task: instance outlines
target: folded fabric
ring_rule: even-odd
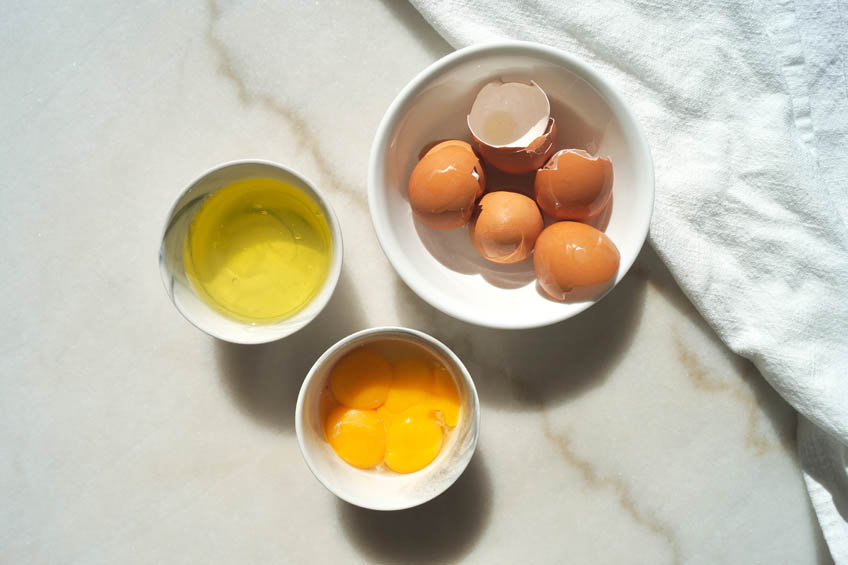
[[[455,47],[496,39],[520,39],[552,45],[580,57],[604,73],[633,105],[649,137],[655,162],[657,189],[650,241],[699,311],[732,350],[753,361],[766,379],[803,416],[799,418],[799,454],[812,501],[834,560],[848,563],[848,448],[848,120],[848,87],[845,46],[848,29],[835,2],[679,2],[675,0],[600,1],[565,5],[549,0],[521,3],[456,0],[411,0],[424,17]]]

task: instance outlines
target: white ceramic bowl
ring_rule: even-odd
[[[298,397],[295,417],[297,438],[306,463],[319,481],[336,496],[354,505],[375,510],[399,510],[419,505],[437,496],[453,484],[466,468],[476,448],[480,417],[479,402],[475,386],[468,371],[456,355],[442,343],[428,335],[412,329],[393,327],[378,327],[357,332],[339,341],[325,352],[315,363],[304,380]],[[345,463],[325,440],[320,413],[320,398],[331,369],[340,358],[353,349],[367,343],[384,339],[400,340],[420,346],[436,357],[450,372],[459,388],[461,405],[460,419],[436,459],[424,469],[408,474],[386,473],[358,469]]]
[[[288,336],[303,327],[315,318],[330,300],[340,276],[343,254],[341,228],[329,202],[305,177],[281,165],[270,162],[256,160],[225,163],[203,174],[182,193],[170,211],[163,234],[159,257],[161,275],[170,298],[182,315],[195,326],[210,335],[229,342],[247,344],[265,343]],[[186,274],[184,263],[184,243],[188,229],[195,214],[207,197],[222,187],[246,178],[269,178],[278,180],[300,189],[319,206],[328,223],[333,248],[331,262],[327,278],[317,295],[302,309],[289,318],[270,324],[253,324],[236,321],[223,315],[206,303],[195,291]]]
[[[548,94],[559,131],[557,147],[582,148],[592,153],[611,157],[614,167],[613,207],[605,231],[622,253],[616,283],[626,275],[645,241],[652,211],[654,192],[653,166],[646,138],[626,102],[599,73],[575,57],[559,50],[534,43],[509,41],[463,48],[433,63],[406,86],[390,106],[380,124],[371,151],[368,182],[369,206],[377,237],[389,261],[410,288],[431,305],[452,316],[474,324],[497,328],[531,328],[559,322],[584,310],[600,299],[560,303],[547,299],[537,288],[531,259],[515,265],[499,265],[486,261],[474,250],[465,228],[441,232],[419,224],[412,214],[407,195],[407,183],[422,148],[433,141],[450,137],[472,141],[466,126],[466,116],[479,89],[494,79],[526,81],[535,80]]]

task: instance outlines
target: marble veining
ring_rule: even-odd
[[[795,448],[794,433],[794,424],[788,431],[792,433],[779,432],[779,437],[777,442],[770,440],[760,429],[761,416],[760,409],[754,396],[743,384],[757,378],[761,378],[753,364],[746,360],[740,358],[738,363],[741,367],[740,374],[743,382],[723,382],[710,375],[700,362],[696,354],[684,343],[679,334],[675,334],[675,344],[680,362],[685,369],[685,373],[698,389],[710,393],[725,393],[745,408],[747,414],[748,426],[744,444],[760,456],[772,450],[780,448],[793,452]]]
[[[288,123],[289,128],[297,137],[299,147],[308,151],[319,170],[323,181],[328,184],[330,190],[346,194],[363,210],[367,212],[367,201],[362,190],[343,182],[337,175],[321,149],[320,142],[311,130],[306,120],[295,111],[286,107],[268,93],[254,91],[239,74],[234,58],[230,53],[225,42],[216,36],[215,27],[222,14],[216,0],[207,0],[209,19],[205,35],[206,40],[218,59],[220,74],[235,86],[240,101],[245,104],[259,103]]]
[[[678,360],[684,371],[696,387],[704,392],[727,394],[746,409],[748,426],[744,444],[756,453],[762,455],[772,450],[780,448],[793,455],[796,449],[795,438],[796,423],[794,419],[777,431],[777,441],[771,439],[761,430],[763,414],[761,405],[754,390],[763,388],[762,378],[754,365],[742,357],[734,356],[734,365],[740,378],[739,382],[717,378],[703,365],[695,351],[689,347],[682,336],[679,324],[674,322],[670,327]],[[631,274],[644,280],[653,291],[669,300],[674,300],[674,291],[668,288],[669,283],[658,280],[640,265],[635,265]],[[691,315],[698,316],[692,304],[686,304],[685,309]]]
[[[589,459],[581,457],[572,447],[570,435],[565,430],[555,431],[551,423],[551,416],[544,401],[544,397],[526,380],[518,379],[507,371],[507,378],[516,396],[525,399],[534,405],[541,415],[541,428],[544,438],[550,442],[566,464],[577,470],[586,487],[594,490],[603,489],[612,490],[621,508],[634,522],[662,539],[670,547],[674,564],[683,562],[679,543],[670,524],[663,524],[656,515],[648,511],[641,509],[631,487],[620,477],[609,475]]]
[[[617,477],[603,476],[591,461],[581,458],[572,450],[569,436],[563,433],[553,433],[548,417],[543,411],[543,431],[546,438],[551,441],[568,464],[578,469],[587,486],[594,489],[611,489],[616,495],[621,508],[638,524],[658,536],[668,545],[671,550],[674,563],[683,563],[680,546],[671,526],[663,523],[654,514],[640,509],[632,490],[624,481]]]

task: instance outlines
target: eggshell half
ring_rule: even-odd
[[[609,202],[612,193],[613,179],[613,168],[611,159],[592,156],[583,150],[568,149],[557,152],[536,174],[534,182],[534,195],[541,209],[550,217],[557,220],[567,219],[585,221],[599,214]]]
[[[538,169],[546,162],[553,152],[556,139],[556,122],[550,115],[550,104],[546,94],[535,82],[528,83],[493,81],[483,87],[476,97],[467,118],[468,127],[484,159],[500,170],[512,174],[522,174]]]
[[[408,189],[409,200],[415,214],[425,225],[438,229],[453,229],[465,225],[473,212],[475,203],[485,190],[486,183],[483,166],[470,144],[460,140],[448,140],[438,144],[428,151],[415,166],[409,180]]]
[[[469,226],[471,239],[475,247],[484,258],[497,263],[508,264],[519,262],[529,257],[536,241],[544,226],[543,218],[536,204],[531,198],[515,192],[499,191],[486,194],[478,204],[479,213]]]
[[[618,270],[621,255],[614,243],[602,232],[591,226],[578,222],[565,221],[555,223],[544,229],[537,239],[533,256],[535,270],[539,284],[546,293],[555,300],[562,301],[566,299],[566,293],[578,288],[598,285],[612,281]]]
[[[554,153],[557,131],[554,117],[550,119],[545,133],[537,138],[526,147],[521,148],[499,147],[493,147],[486,144],[472,134],[480,153],[484,159],[497,169],[510,174],[521,174],[530,172],[540,168],[550,157]]]

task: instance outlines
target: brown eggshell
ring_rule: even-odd
[[[567,219],[585,221],[601,212],[608,203],[612,194],[613,178],[613,163],[607,158],[593,157],[584,151],[570,149],[560,151],[553,155],[543,168],[537,171],[534,183],[534,191],[536,200],[543,212],[555,220]]]
[[[470,236],[475,247],[484,258],[497,263],[508,264],[519,262],[530,256],[537,238],[542,231],[544,224],[541,214],[535,202],[529,197],[514,192],[499,191],[486,194],[478,204],[479,212],[470,225]]]
[[[618,270],[621,255],[614,243],[602,232],[589,225],[577,222],[565,221],[555,223],[544,229],[537,239],[534,252],[534,266],[538,281],[543,290],[555,300],[564,301],[567,293],[580,287],[586,287],[612,281]]]
[[[523,174],[541,168],[554,152],[557,133],[555,119],[551,116],[544,134],[538,137],[525,148],[505,147],[495,147],[485,143],[472,134],[474,140],[482,157],[494,167],[504,172],[512,174]]]
[[[409,180],[408,189],[409,200],[415,214],[425,225],[438,229],[453,229],[465,225],[473,212],[475,203],[485,190],[485,175],[482,164],[469,143],[458,140],[449,140],[438,144],[428,151],[415,166]]]

